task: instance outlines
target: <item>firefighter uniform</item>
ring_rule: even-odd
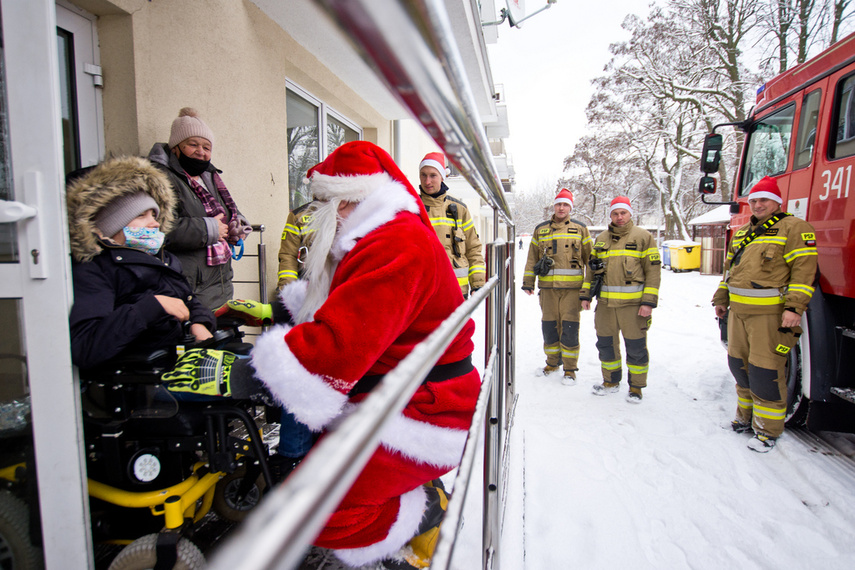
[[[463,295],[468,295],[470,288],[474,291],[484,286],[486,279],[486,268],[482,252],[482,245],[468,209],[463,202],[447,195],[447,187],[443,182],[441,194],[432,196],[421,190],[420,196],[428,213],[432,225],[450,260]]]
[[[299,278],[307,251],[308,243],[306,236],[306,225],[310,219],[308,211],[309,207],[311,202],[289,213],[283,230],[278,257],[279,261],[277,290],[285,285]]]
[[[587,297],[590,284],[588,269],[592,243],[588,230],[584,223],[568,217],[561,221],[556,221],[554,217],[536,226],[530,245],[523,280],[523,290],[533,291],[535,282],[535,266],[545,255],[554,261],[548,274],[537,276],[542,317],[542,330],[547,367],[556,367],[563,363],[565,374],[576,372],[579,353],[579,329],[581,306],[581,298]]]
[[[622,358],[620,348],[620,334],[623,335],[626,351],[626,362],[630,389],[640,389],[646,387],[649,364],[646,336],[652,322],[652,317],[640,317],[638,313],[640,305],[657,306],[660,281],[660,255],[652,235],[629,220],[624,226],[609,225],[608,229],[598,235],[593,246],[592,256],[603,261],[603,284],[595,312],[596,343],[601,363],[604,386],[615,389],[622,379]]]
[[[736,382],[738,404],[735,422],[741,425],[751,425],[755,433],[775,439],[783,433],[787,406],[787,383],[785,368],[789,353],[801,332],[801,328],[783,329],[781,325],[783,311],[789,310],[801,315],[811,299],[817,267],[817,252],[813,227],[805,221],[787,214],[779,213],[780,220],[774,213],[761,219],[752,216],[750,222],[737,230],[734,234],[726,256],[724,276],[712,300],[714,306],[729,307],[728,330],[728,364]]]

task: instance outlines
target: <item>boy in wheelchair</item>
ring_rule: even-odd
[[[110,504],[125,506],[137,500],[123,492],[149,492],[168,488],[184,494],[186,486],[198,488],[189,493],[187,510],[171,521],[166,512],[167,528],[183,525],[186,518],[197,520],[196,501],[201,499],[203,511],[219,498],[239,520],[248,496],[273,483],[268,453],[249,410],[256,404],[269,401],[261,384],[253,376],[247,355],[250,345],[239,342],[241,334],[217,332],[215,315],[194,297],[177,258],[162,248],[165,233],[172,223],[175,200],[168,178],[144,158],[126,157],[106,161],[71,182],[67,189],[74,301],[70,316],[72,360],[80,369],[90,493],[96,500],[93,507],[94,534],[110,535],[109,529],[97,527],[96,506],[109,510]],[[220,479],[231,483],[231,495],[218,487],[216,497],[213,485]],[[231,432],[237,423],[246,434],[236,438]],[[133,504],[162,515],[158,506]],[[160,520],[150,532],[164,525]],[[198,490],[204,480],[211,483]]]

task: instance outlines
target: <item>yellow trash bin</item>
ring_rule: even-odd
[[[679,272],[696,270],[700,270],[701,252],[701,244],[694,242],[669,243],[670,255],[670,266],[672,271]]]

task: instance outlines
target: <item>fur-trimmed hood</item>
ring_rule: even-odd
[[[89,261],[103,250],[95,229],[94,218],[99,211],[117,197],[142,191],[151,196],[158,204],[160,213],[157,219],[162,232],[168,233],[173,222],[173,211],[176,199],[168,177],[148,160],[133,156],[110,159],[100,164],[80,178],[72,182],[67,189],[67,205],[71,252],[74,259],[79,262]]]

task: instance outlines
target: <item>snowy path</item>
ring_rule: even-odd
[[[709,301],[720,278],[692,273],[676,274],[663,270],[660,305],[654,312],[649,344],[651,356],[649,383],[640,406],[626,403],[623,392],[604,397],[593,396],[589,388],[600,381],[592,312],[582,314],[579,383],[573,387],[562,386],[558,377],[542,378],[535,373],[544,364],[537,297],[517,293],[516,381],[519,401],[512,439],[512,455],[501,567],[505,570],[587,568],[825,568],[855,569],[855,485],[849,474],[829,466],[825,457],[811,452],[787,434],[770,454],[757,454],[744,447],[750,437],[720,427],[731,420],[735,404],[733,385]],[[462,552],[453,566],[463,569],[477,560]],[[518,289],[521,282],[525,248],[517,257]],[[479,515],[472,511],[465,534],[471,535]]]

